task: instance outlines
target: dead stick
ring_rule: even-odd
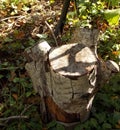
[[[24,18],[25,16],[20,15],[18,16],[13,16],[1,19],[0,20],[1,22],[9,19],[16,18]]]
[[[28,119],[28,116],[9,116],[11,117],[1,118],[0,117],[0,121],[6,121],[18,119]]]
[[[58,44],[55,36],[53,32],[51,27],[50,26],[46,20],[45,23],[50,30],[55,41],[57,47],[58,45]]]
[[[20,116],[21,114],[21,116],[30,108],[35,104],[32,104],[28,106],[24,108],[25,109],[21,112]]]

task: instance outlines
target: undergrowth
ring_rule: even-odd
[[[55,46],[53,37],[48,27],[45,22],[46,21],[52,29],[53,29],[56,24],[60,14],[60,9],[62,2],[52,0],[48,1],[26,0],[1,0],[0,3],[0,62],[0,130],[43,130],[47,129],[64,130],[64,127],[58,123],[54,121],[51,122],[45,126],[44,125],[41,120],[39,109],[40,102],[40,98],[37,93],[33,90],[32,83],[24,67],[26,62],[27,62],[24,56],[24,50],[28,47],[33,45],[40,39],[44,39],[49,41],[53,47]],[[119,25],[120,9],[119,0],[104,0],[102,1],[98,0],[97,2],[81,1],[77,0],[77,8],[75,8],[73,0],[71,3],[71,7],[67,15],[66,24],[64,28],[64,32],[61,39],[63,43],[67,41],[70,37],[70,28],[81,26],[82,27],[90,27],[92,26],[99,29],[100,33],[100,43],[98,46],[98,52],[100,56],[105,60],[110,59],[115,61],[120,65],[120,32]],[[89,119],[85,122],[76,126],[75,130],[95,130],[120,129],[120,85],[120,73],[113,77],[112,76],[109,84],[103,85],[104,86],[98,93],[95,98],[93,105],[92,111]]]

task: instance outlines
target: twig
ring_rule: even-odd
[[[53,32],[51,27],[50,26],[46,20],[45,23],[50,30],[53,37],[55,41],[56,45],[57,47],[58,45],[58,44],[55,36]]]
[[[19,16],[13,16],[5,18],[0,20],[1,22],[12,18],[20,18],[18,17],[22,18],[26,17],[21,15]]]
[[[1,118],[0,117],[0,121],[6,121],[18,119],[28,119],[28,116],[9,116],[11,117]]]
[[[35,104],[32,104],[28,106],[24,108],[24,109],[21,113],[20,115],[22,116],[28,109],[34,105]]]
[[[0,121],[5,121],[5,124],[11,120],[15,120],[19,119],[17,120],[22,119],[28,119],[28,116],[24,116],[23,114],[32,106],[35,104],[33,104],[28,106],[21,112],[21,114],[17,116],[12,116],[4,118],[0,118]]]
[[[0,123],[0,126],[4,127],[5,125],[6,127],[6,124]]]
[[[1,68],[0,70],[12,70],[15,69],[13,70],[18,69],[22,67],[16,67],[10,68],[12,67],[9,67],[5,68]]]

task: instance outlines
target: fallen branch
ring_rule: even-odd
[[[3,123],[0,123],[0,127],[3,127],[7,125]]]
[[[34,105],[35,104],[32,104],[28,106],[24,108],[24,109],[21,113],[20,115],[23,116],[23,115],[28,109]]]
[[[9,116],[11,117],[1,118],[0,117],[0,121],[7,121],[7,122],[11,120],[14,120],[17,119],[15,120],[20,119],[28,119],[28,116]]]
[[[25,16],[20,15],[18,16],[13,16],[1,19],[0,20],[1,22],[9,19],[16,18],[24,18]]]
[[[53,32],[51,27],[50,26],[46,20],[45,23],[50,30],[55,41],[57,47],[58,45],[58,44],[55,36]]]

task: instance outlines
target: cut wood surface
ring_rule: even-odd
[[[62,46],[51,50],[49,54],[49,58],[50,64],[52,68],[55,72],[65,76],[72,77],[80,76],[84,75],[88,73],[93,69],[95,64],[96,64],[97,60],[97,59],[93,51],[88,47],[82,44],[76,43],[78,44],[72,44],[64,45]]]

